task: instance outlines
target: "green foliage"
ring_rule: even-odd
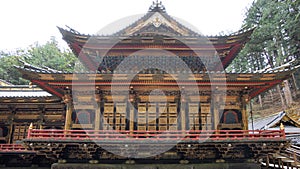
[[[22,62],[21,64],[20,61],[24,61],[35,66],[40,67],[47,67],[56,70],[72,72],[74,68],[75,64],[78,60],[70,50],[61,50],[58,46],[57,42],[54,38],[50,38],[52,39],[45,44],[41,45],[37,43],[31,46],[27,49],[18,50],[10,52],[3,52],[5,51],[0,52],[0,78],[9,82],[13,84],[28,84],[28,81],[21,78],[21,73],[13,66],[22,66]]]
[[[0,65],[0,78],[9,82],[13,84],[26,84],[30,83],[28,81],[21,78],[21,73],[12,66],[15,65],[20,65],[20,62],[18,61],[21,57],[22,56],[17,56],[9,53],[1,52]]]
[[[244,71],[248,70],[253,71],[263,69],[267,67],[274,67],[279,66],[289,61],[300,58],[300,1],[298,0],[256,0],[249,9],[244,23],[243,28],[248,29],[255,27],[255,29],[251,37],[251,39],[233,62],[231,66],[227,69],[234,71]]]
[[[72,52],[68,50],[66,51],[61,51],[58,46],[57,42],[53,37],[52,39],[45,44],[46,45],[41,45],[37,43],[29,48],[25,54],[23,55],[24,57],[25,62],[26,62],[39,67],[48,67],[56,70],[67,71],[73,71],[75,63],[77,59]]]

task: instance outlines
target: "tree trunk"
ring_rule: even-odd
[[[263,107],[262,98],[260,94],[258,97],[261,109]]]
[[[295,92],[299,89],[298,84],[297,86],[296,79],[294,73],[292,73],[292,77],[295,88]]]
[[[284,80],[284,93],[286,100],[287,106],[290,106],[291,105],[293,101],[291,92],[288,80]]]
[[[277,85],[277,90],[280,97],[282,106],[282,110],[285,110],[286,108],[286,106],[284,98],[281,92],[281,90],[280,85]]]
[[[271,98],[272,104],[274,101],[273,94],[272,90],[269,90]]]

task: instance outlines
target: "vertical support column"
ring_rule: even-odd
[[[176,111],[177,117],[177,126],[178,130],[182,130],[182,127],[181,129],[182,124],[181,117],[182,119],[181,112],[181,106],[179,97],[175,97],[175,100],[174,100],[177,105]]]
[[[217,90],[219,89],[217,88],[216,87],[216,91],[212,93],[212,98],[211,105],[213,124],[212,129],[217,131],[218,127],[220,120],[220,95]]]
[[[248,130],[248,119],[247,108],[247,104],[250,103],[251,105],[249,96],[248,94],[244,94],[241,99],[242,99],[241,104],[242,102],[241,106],[242,118],[243,130]]]
[[[94,129],[96,130],[100,130],[100,126],[101,116],[101,106],[100,102],[97,102],[95,113],[95,125]]]
[[[45,106],[41,105],[39,107],[40,111],[38,124],[39,128],[39,129],[43,129],[44,116],[46,112],[45,110]]]
[[[135,109],[133,105],[129,102],[128,104],[129,104],[130,119],[129,127],[130,133],[131,134],[133,134],[134,128],[134,123],[135,119],[134,114],[134,109]]]
[[[14,123],[14,119],[16,112],[15,107],[10,107],[10,110],[11,114],[9,118],[10,129],[9,130],[9,138],[8,143],[10,143],[8,144],[13,143],[13,133]]]
[[[64,99],[64,103],[66,104],[66,114],[65,123],[64,130],[69,130],[71,129],[72,121],[72,114],[73,110],[71,98],[69,89],[67,92],[66,90],[66,93],[63,99]]]
[[[186,119],[186,103],[183,99],[181,102],[180,110],[181,114],[181,130],[185,131],[186,129],[187,122]]]
[[[179,97],[180,106],[181,120],[181,129],[183,132],[187,130],[186,128],[187,124],[186,115],[186,96],[185,87],[183,86],[181,90],[181,95]]]
[[[211,124],[212,122],[211,126],[211,130],[214,130],[215,120],[214,119],[215,105],[216,107],[215,102],[215,97],[212,93],[211,95],[211,99],[210,102],[211,100],[210,105],[210,109],[211,119],[210,119],[206,119],[206,123],[207,122],[210,120],[211,120]]]
[[[130,134],[133,134],[134,129],[135,115],[134,117],[135,112],[136,98],[136,92],[134,90],[133,86],[130,86],[129,97],[129,101],[126,103],[128,104],[127,107],[129,106],[129,117],[130,115],[129,128]]]
[[[71,129],[72,121],[72,112],[73,108],[72,110],[72,104],[70,103],[66,103],[67,108],[66,112],[65,125],[64,129],[66,130],[70,130]]]
[[[10,145],[13,141],[13,126],[14,128],[13,121],[11,120],[8,122],[10,123],[9,136],[8,142]]]
[[[213,114],[214,118],[214,130],[217,130],[218,128],[220,116],[219,118],[219,108],[218,103],[215,103],[214,108],[213,112],[214,110],[214,116]]]
[[[97,92],[95,100],[97,104],[96,103],[95,114],[95,123],[94,130],[100,130],[101,116],[101,106],[102,96],[100,91],[98,89],[98,94]]]

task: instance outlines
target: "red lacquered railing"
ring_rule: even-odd
[[[180,131],[127,131],[105,130],[46,130],[30,129],[28,132],[28,139],[47,139],[64,140],[68,139],[77,140],[93,140],[98,141],[105,140],[109,141],[132,140],[163,140],[170,141],[174,140],[179,141],[179,140],[184,141],[210,140],[216,141],[231,140],[273,140],[286,139],[284,130],[255,130],[257,131],[249,130],[202,130]]]
[[[11,152],[18,152],[16,153],[25,152],[32,152],[28,150],[21,144],[0,144],[0,152],[4,153]]]

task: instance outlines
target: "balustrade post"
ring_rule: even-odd
[[[28,129],[27,138],[30,138],[31,136],[31,132],[33,128],[33,123],[31,123]]]

